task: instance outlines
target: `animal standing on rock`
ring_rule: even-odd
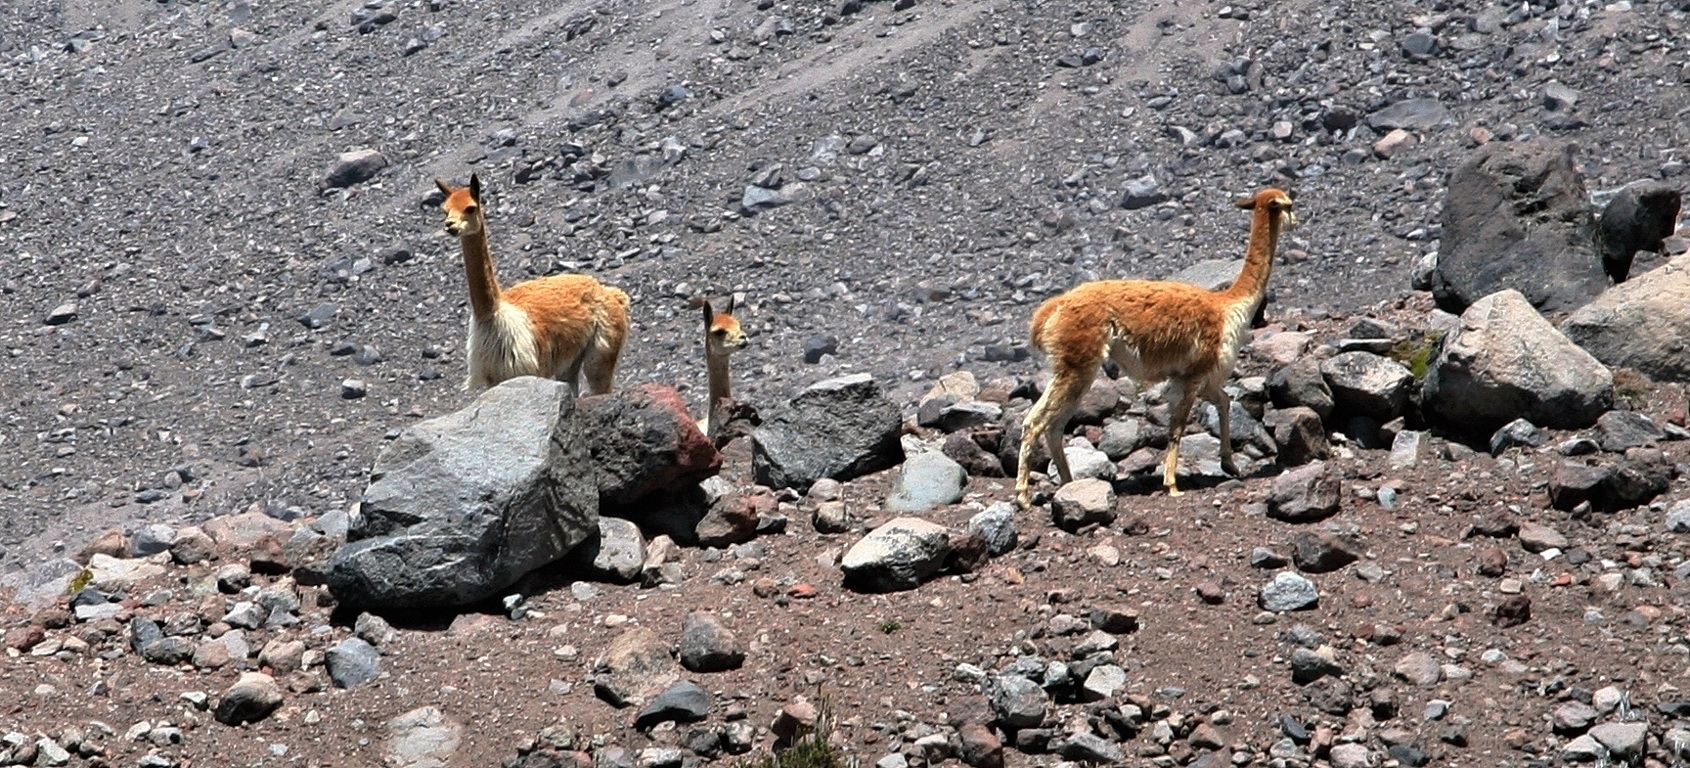
[[[589,394],[609,393],[628,328],[628,297],[622,290],[604,285],[586,275],[553,275],[524,282],[504,291],[500,288],[488,246],[485,214],[478,174],[472,176],[468,187],[454,188],[439,180],[434,181],[445,197],[442,204],[446,232],[460,241],[472,312],[467,343],[469,373],[465,388],[489,387],[521,375],[548,377],[568,383],[580,395],[579,380],[584,371]]]
[[[1229,289],[1213,292],[1179,282],[1111,280],[1087,282],[1042,304],[1031,321],[1031,341],[1051,359],[1053,379],[1026,417],[1021,441],[1016,489],[1018,502],[1023,508],[1031,505],[1030,464],[1037,441],[1043,436],[1064,484],[1074,479],[1059,440],[1067,424],[1107,355],[1123,373],[1144,384],[1168,380],[1167,395],[1172,406],[1170,441],[1164,463],[1163,483],[1170,496],[1182,495],[1175,484],[1178,449],[1191,410],[1199,394],[1216,405],[1219,415],[1222,467],[1229,474],[1238,475],[1232,452],[1229,421],[1230,399],[1223,387],[1230,376],[1256,310],[1263,301],[1280,232],[1296,225],[1292,199],[1283,191],[1269,187],[1235,205],[1254,212],[1244,266]]]
[[[736,301],[731,295],[724,312],[716,312],[708,298],[701,297],[693,301],[702,306],[705,331],[705,351],[708,381],[708,392],[704,418],[699,427],[714,442],[720,429],[724,427],[729,415],[731,393],[729,357],[734,352],[748,346],[748,339],[735,315]]]

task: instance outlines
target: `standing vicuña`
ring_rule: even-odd
[[[453,188],[439,180],[435,182],[444,195],[445,230],[460,241],[472,312],[467,345],[469,376],[465,387],[488,387],[521,375],[543,376],[566,382],[579,394],[579,378],[584,371],[590,394],[609,392],[628,327],[628,297],[624,292],[585,275],[561,275],[538,278],[501,291],[488,246],[484,207],[478,175],[472,175],[468,188]]]
[[[731,391],[729,356],[734,352],[747,346],[748,340],[734,312],[737,304],[731,295],[724,312],[716,312],[708,298],[696,299],[702,306],[705,331],[705,350],[708,380],[708,392],[703,423],[699,426],[714,441],[730,416]]]
[[[1031,324],[1032,342],[1050,358],[1054,378],[1026,417],[1021,441],[1016,490],[1019,504],[1030,505],[1030,463],[1038,440],[1043,436],[1063,482],[1072,482],[1072,474],[1061,445],[1062,432],[1107,354],[1125,375],[1146,384],[1168,379],[1167,397],[1172,405],[1170,440],[1164,463],[1163,484],[1171,496],[1181,495],[1176,485],[1178,447],[1196,397],[1202,395],[1218,408],[1223,470],[1236,476],[1229,424],[1230,400],[1223,387],[1230,376],[1254,314],[1263,300],[1280,231],[1296,225],[1292,199],[1282,190],[1268,188],[1235,205],[1254,210],[1245,264],[1230,288],[1215,293],[1184,283],[1113,280],[1088,282],[1047,301],[1035,312]]]

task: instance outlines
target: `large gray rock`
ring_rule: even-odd
[[[487,598],[532,570],[555,561],[597,531],[598,489],[584,438],[573,411],[574,397],[567,385],[547,379],[520,377],[492,387],[466,409],[410,427],[378,457],[348,541],[330,559],[329,585],[339,601],[350,606],[382,608],[461,605]]]
[[[684,492],[720,471],[722,457],[688,412],[683,398],[671,387],[651,383],[579,399],[578,415],[597,473],[600,504],[606,511],[633,505],[652,494],[675,494]]]
[[[1407,405],[1414,382],[1412,373],[1396,361],[1369,352],[1355,351],[1337,355],[1322,362],[1320,368],[1332,394],[1337,412],[1342,416],[1364,416],[1383,422],[1401,415]]]
[[[1548,312],[1570,312],[1601,293],[1608,283],[1593,242],[1593,216],[1587,204],[1583,179],[1576,167],[1569,144],[1548,141],[1492,142],[1452,173],[1442,215],[1442,240],[1432,288],[1438,307],[1457,314],[1484,296],[1506,289],[1518,290],[1532,305]]]
[[[1617,284],[1628,278],[1635,253],[1640,250],[1664,253],[1664,239],[1673,235],[1677,228],[1682,196],[1678,188],[1661,181],[1642,181],[1625,186],[1606,205],[1598,222],[1599,241],[1604,269]]]
[[[411,710],[387,722],[388,737],[384,753],[384,765],[394,768],[439,768],[452,764],[463,738],[464,726],[434,706],[428,706]]]
[[[999,725],[1009,729],[1031,728],[1042,724],[1047,713],[1050,701],[1047,693],[1035,682],[1019,675],[1008,674],[989,677],[983,682],[982,687]]]
[[[1539,426],[1563,429],[1581,429],[1592,425],[1613,403],[1613,376],[1597,359],[1571,342],[1538,314],[1519,292],[1510,290],[1487,296],[1463,312],[1459,329],[1446,336],[1430,367],[1423,389],[1423,411],[1429,420],[1459,434],[1488,436],[1501,426],[1522,417]]]
[[[855,374],[816,383],[770,414],[752,434],[753,468],[756,483],[773,488],[793,488],[803,491],[818,479],[831,478],[842,481],[895,466],[905,458],[898,438],[903,420],[899,408],[885,397],[869,374]]]
[[[960,464],[940,452],[925,452],[909,458],[901,467],[885,506],[888,512],[903,514],[924,512],[940,506],[956,503],[962,499],[967,476]]]
[[[892,520],[875,529],[847,551],[840,562],[847,588],[865,592],[887,592],[914,589],[942,567],[951,550],[950,534],[944,526],[914,517],[900,517]]]
[[[1563,332],[1575,343],[1609,366],[1633,368],[1658,381],[1690,381],[1690,296],[1690,253],[1675,258],[1663,266],[1612,287],[1600,296],[1571,315],[1562,325]]]

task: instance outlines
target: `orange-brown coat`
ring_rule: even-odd
[[[590,394],[609,392],[628,328],[628,297],[624,292],[585,275],[556,275],[525,282],[501,291],[489,250],[479,177],[472,175],[470,186],[456,189],[436,180],[445,197],[442,204],[447,232],[460,240],[472,314],[466,347],[469,369],[466,387],[488,387],[517,376],[534,375],[565,381],[579,392],[579,379],[584,372]]]
[[[1229,399],[1223,388],[1235,365],[1237,353],[1248,333],[1250,321],[1264,297],[1280,229],[1295,222],[1291,199],[1282,191],[1270,188],[1237,205],[1253,211],[1251,234],[1244,266],[1229,289],[1213,292],[1182,283],[1130,280],[1090,281],[1045,302],[1033,315],[1031,341],[1051,359],[1052,381],[1024,421],[1017,479],[1017,498],[1024,507],[1031,503],[1030,462],[1035,446],[1042,437],[1064,483],[1073,478],[1059,441],[1062,432],[1106,356],[1115,362],[1123,374],[1146,384],[1169,380],[1168,396],[1173,407],[1170,446],[1164,464],[1164,485],[1171,495],[1180,495],[1175,480],[1178,444],[1197,396],[1211,400],[1219,410],[1223,469],[1236,475],[1230,442]]]

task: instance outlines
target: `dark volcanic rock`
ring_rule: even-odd
[[[1587,202],[1583,179],[1576,166],[1571,145],[1544,140],[1525,142],[1492,143],[1481,149],[1451,175],[1442,218],[1443,237],[1432,289],[1440,308],[1457,314],[1484,296],[1507,289],[1519,290],[1533,306],[1545,311],[1564,312],[1578,308],[1600,293],[1608,283],[1593,241],[1593,218]]]
[[[1639,251],[1664,252],[1664,239],[1673,235],[1677,229],[1681,200],[1680,189],[1663,182],[1647,181],[1627,185],[1605,206],[1598,222],[1602,262],[1607,273],[1616,283],[1625,281],[1629,275],[1635,253]]]

